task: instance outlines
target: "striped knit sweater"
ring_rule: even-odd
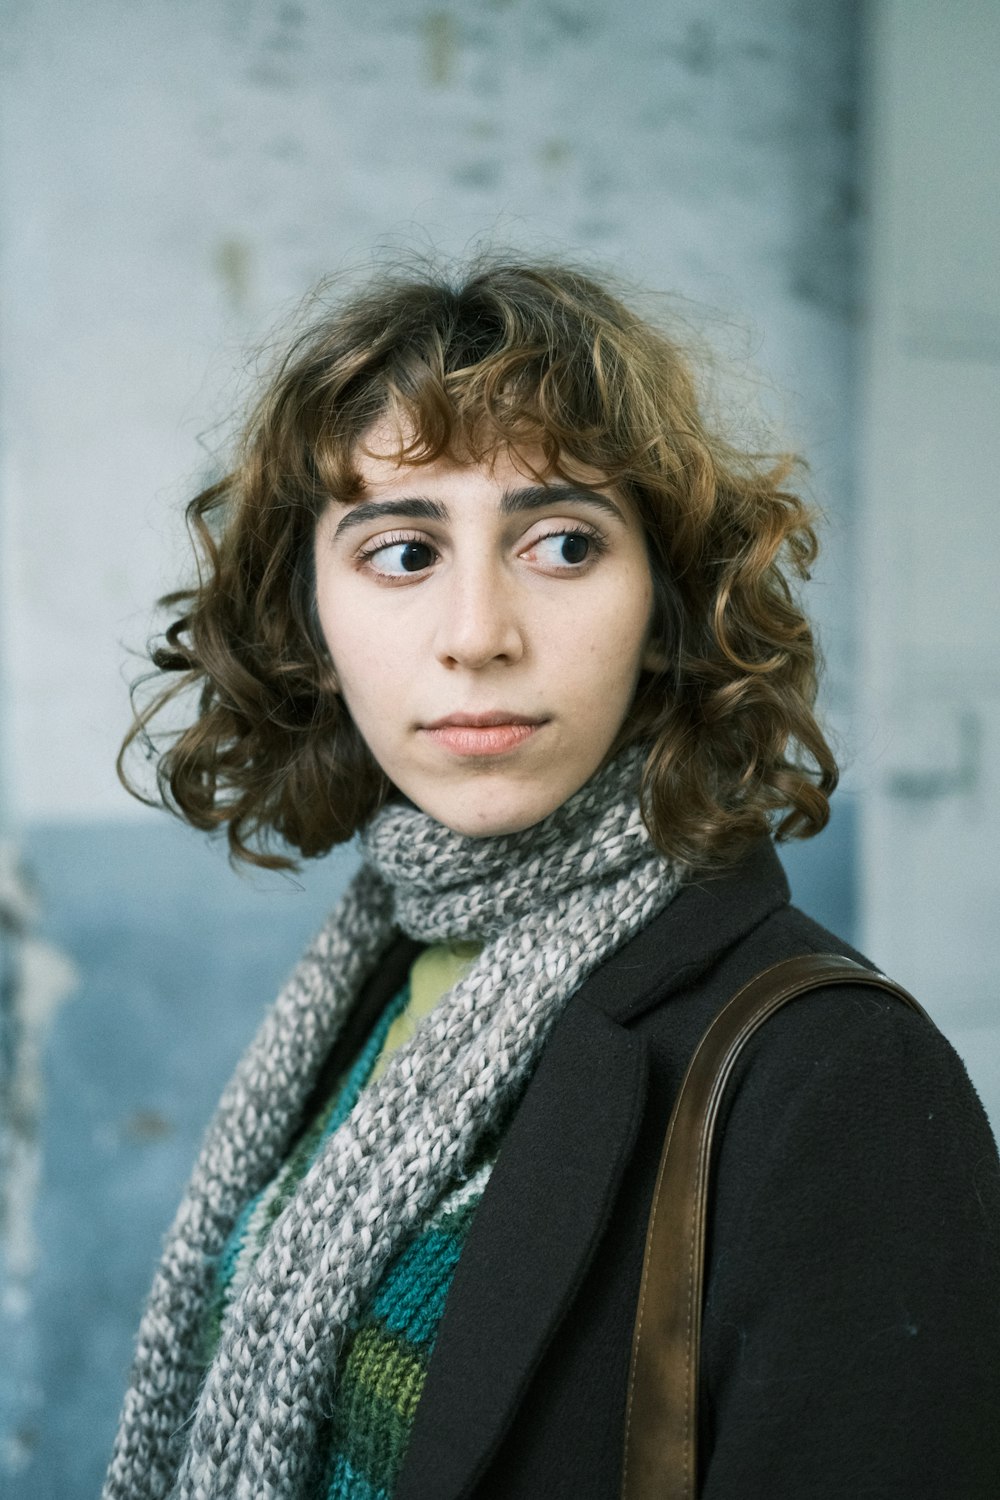
[[[390,1500],[405,1452],[441,1318],[462,1247],[499,1150],[502,1128],[485,1139],[467,1178],[450,1186],[428,1219],[386,1269],[371,1298],[358,1315],[340,1360],[325,1445],[329,1461],[315,1500]],[[351,1069],[342,1077],[271,1183],[246,1206],[216,1264],[214,1293],[203,1334],[202,1357],[206,1369],[212,1358],[226,1311],[246,1281],[274,1223],[308,1169],[324,1139],[346,1119],[364,1085],[379,1074],[391,1052],[409,1038],[419,1021],[467,969],[478,950],[474,945],[439,945],[425,950],[416,960],[405,985],[386,1007]]]

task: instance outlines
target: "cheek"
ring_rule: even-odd
[[[321,635],[326,647],[336,679],[338,690],[353,714],[355,707],[356,686],[361,680],[358,670],[359,647],[356,625],[348,611],[320,591],[317,597],[317,614]]]
[[[386,706],[398,707],[402,711],[407,699],[407,690],[414,677],[413,663],[406,660],[406,639],[403,633],[382,628],[378,617],[351,610],[350,599],[340,596],[336,608],[319,608],[320,624],[335,675],[338,692],[357,728],[378,758],[379,748],[397,717]]]
[[[575,655],[582,655],[582,646],[593,663],[600,663],[606,671],[623,674],[621,686],[627,690],[632,673],[638,671],[648,643],[653,617],[653,596],[651,580],[641,574],[630,574],[624,585],[610,592],[586,623],[567,619],[566,634]]]
[[[339,676],[353,675],[354,665],[363,652],[365,639],[371,636],[370,624],[352,597],[351,580],[339,578],[320,579],[317,584],[316,611],[322,636]]]

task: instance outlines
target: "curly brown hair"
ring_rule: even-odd
[[[198,583],[159,602],[179,612],[151,654],[159,689],[137,710],[117,763],[126,786],[147,801],[124,768],[125,753],[138,741],[155,760],[159,800],[202,830],[226,826],[232,855],[269,868],[295,865],[287,847],[313,857],[350,838],[392,791],[336,690],[314,607],[313,556],[315,524],[332,496],[349,501],[361,492],[352,460],[369,428],[387,415],[400,425],[402,461],[420,465],[445,455],[478,462],[503,445],[540,447],[552,475],[575,461],[600,471],[638,509],[648,541],[664,667],[644,674],[616,744],[649,742],[642,787],[643,815],[660,849],[701,869],[728,863],[769,829],[779,838],[812,836],[826,824],[837,766],[814,715],[818,665],[815,641],[789,580],[805,578],[818,550],[811,511],[787,485],[795,460],[748,453],[708,428],[698,391],[696,366],[680,344],[592,279],[569,266],[489,260],[452,279],[442,272],[382,274],[296,337],[250,417],[230,472],[190,501],[187,520],[199,555]],[[149,727],[169,702],[195,688],[194,722],[153,739]]]

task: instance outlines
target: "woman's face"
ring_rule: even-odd
[[[330,503],[316,526],[317,612],[342,695],[359,730],[388,779],[420,809],[456,832],[480,837],[517,831],[541,821],[583,785],[604,762],[632,702],[640,670],[656,661],[649,642],[654,590],[641,524],[628,502],[591,471],[572,483],[557,476],[541,486],[525,464],[539,455],[501,450],[492,464],[457,464],[447,459],[419,466],[397,464],[398,437],[395,428],[376,427],[365,442],[378,456],[358,455],[356,466],[365,486],[359,500]]]

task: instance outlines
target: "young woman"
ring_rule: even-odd
[[[816,554],[810,518],[781,465],[739,452],[706,425],[683,352],[592,280],[565,268],[488,262],[461,281],[381,278],[296,341],[251,418],[230,474],[191,502],[202,562],[153,661],[169,682],[133,728],[134,739],[173,695],[197,688],[197,714],[158,759],[163,798],[200,829],[226,828],[234,855],[276,867],[360,835],[361,869],[245,1054],[211,1124],[152,1286],[105,1497],[607,1500],[620,1493],[627,1380],[647,1222],[664,1131],[686,1063],[708,1023],[743,982],[783,957],[849,949],[792,907],[771,837],[811,836],[824,826],[837,769],[813,714],[816,649],[792,587]],[[713,1191],[702,1356],[700,1492],[706,1499],[995,1496],[1000,1466],[1000,1170],[988,1126],[959,1060],[930,1024],[889,996],[843,983],[802,998],[767,1024],[747,1053],[727,1105]]]

